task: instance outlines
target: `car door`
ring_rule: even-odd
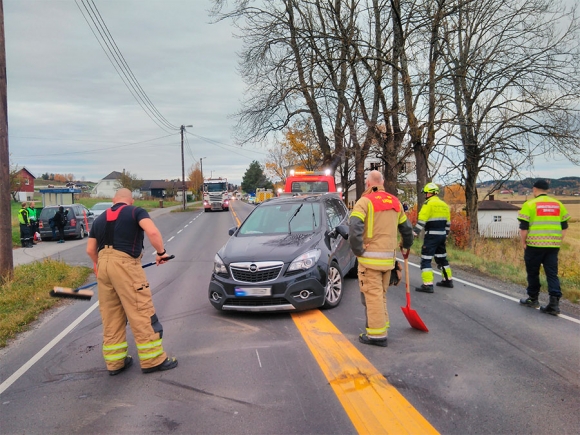
[[[336,198],[329,198],[325,200],[325,209],[329,231],[334,229],[339,225],[346,224],[347,214],[346,208],[342,202]],[[348,241],[344,239],[341,235],[337,234],[335,238],[330,241],[333,253],[339,264],[340,268],[343,273],[347,273],[352,255]]]

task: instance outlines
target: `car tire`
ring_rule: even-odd
[[[358,259],[355,258],[355,261],[353,266],[346,275],[347,278],[358,278]]]
[[[79,239],[83,239],[86,235],[84,228],[83,224],[82,226],[81,224],[79,233],[78,238]]]
[[[342,298],[344,285],[343,280],[342,273],[334,261],[330,266],[328,271],[327,282],[325,290],[324,304],[323,304],[322,308],[327,309],[333,308],[339,305]]]
[[[209,209],[205,208],[204,207],[204,212],[209,212]]]

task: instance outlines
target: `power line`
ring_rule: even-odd
[[[227,149],[224,147],[236,148],[234,149],[239,149],[239,148],[232,145],[227,144],[211,139],[186,131],[189,134],[204,141],[223,149]],[[269,154],[263,152],[247,149],[243,149],[244,151],[251,152],[264,155],[268,155]],[[227,151],[233,152],[244,157],[248,157],[244,155],[230,149]]]
[[[179,133],[173,133],[168,135],[157,138],[142,141],[133,143],[112,146],[110,147],[98,148],[90,150],[76,151],[68,151],[61,153],[56,153],[52,152],[44,155],[35,153],[34,156],[35,157],[60,156],[61,155],[86,154],[99,153],[106,150],[115,149],[137,145],[157,140],[163,139],[168,137],[177,135]],[[27,157],[25,156],[14,156],[15,158],[22,157]],[[151,146],[158,146],[158,144],[154,144]]]
[[[95,13],[86,6],[83,0],[81,2],[96,29],[107,48],[103,44],[93,29],[85,14],[79,5],[78,0],[74,0],[76,4],[96,39],[115,70],[133,97],[145,112],[156,125],[165,131],[172,130],[179,130],[163,117],[145,93],[128,66],[110,33],[105,24],[101,24],[99,19],[94,16]],[[108,44],[114,45],[116,47],[119,54],[115,55]],[[136,83],[136,86],[127,74],[122,63],[124,64]],[[100,18],[100,14],[93,2],[94,7]],[[103,36],[103,32],[108,33],[107,39]],[[117,57],[123,58],[121,64]],[[115,63],[112,62],[111,55],[114,59]],[[99,21],[98,24],[95,20]]]

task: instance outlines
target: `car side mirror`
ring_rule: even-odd
[[[237,226],[232,228],[231,227],[228,231],[228,233],[231,237],[237,230],[238,228]]]
[[[343,239],[347,240],[349,236],[349,230],[348,226],[344,225],[339,225],[335,228],[335,232],[339,234],[343,237]]]

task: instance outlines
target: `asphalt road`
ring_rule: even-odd
[[[0,354],[0,433],[5,434],[136,434],[156,433],[243,434],[348,434],[363,433],[351,406],[367,385],[375,386],[369,378],[344,396],[326,370],[334,361],[325,362],[300,325],[302,317],[289,314],[241,314],[217,312],[207,301],[207,290],[215,253],[228,238],[227,230],[245,217],[253,206],[235,202],[230,213],[166,213],[154,218],[164,236],[168,252],[177,258],[162,266],[147,268],[157,312],[164,327],[164,348],[179,359],[179,367],[172,371],[143,375],[137,364],[119,376],[109,377],[101,356],[101,324],[96,300],[71,302],[50,314]],[[472,284],[475,276],[455,270],[455,289],[437,289],[435,294],[412,293],[412,305],[430,330],[427,334],[411,328],[399,307],[406,305],[404,285],[389,289],[390,328],[388,349],[358,344],[357,335],[364,330],[364,313],[356,279],[345,279],[345,294],[339,308],[308,314],[329,321],[335,327],[344,352],[335,351],[334,369],[347,371],[346,353],[362,358],[415,412],[442,434],[534,434],[577,433],[580,426],[580,321],[572,316],[553,317],[518,305],[516,297],[491,280]],[[75,241],[54,255],[66,262],[90,265],[83,241]],[[369,414],[392,410],[391,396],[381,401],[362,401]],[[415,258],[410,267],[411,287],[421,284]],[[394,424],[380,433],[401,433],[406,429]],[[146,247],[143,263],[154,261],[153,248]],[[129,351],[136,358],[134,341],[128,333]]]

